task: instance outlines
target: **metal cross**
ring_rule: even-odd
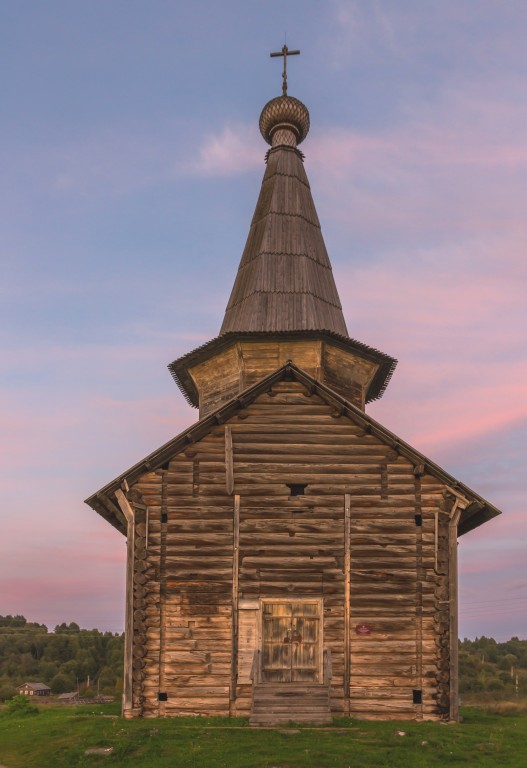
[[[283,56],[284,62],[283,75],[282,73],[283,83],[282,90],[285,97],[287,94],[287,77],[286,64],[288,55],[296,55],[300,54],[300,50],[289,50],[285,44],[280,52],[274,52],[270,53],[270,57],[276,57]]]

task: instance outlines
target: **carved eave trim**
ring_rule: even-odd
[[[378,368],[369,385],[366,394],[366,403],[380,399],[389,383],[397,364],[397,360],[376,349],[354,339],[342,336],[330,331],[315,331],[253,332],[229,332],[215,338],[170,363],[168,367],[178,387],[189,404],[195,407],[199,407],[199,394],[189,369],[211,358],[237,342],[267,342],[272,340],[285,341],[321,340],[377,364]]]

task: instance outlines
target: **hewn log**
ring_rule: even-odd
[[[238,615],[239,593],[239,554],[240,532],[240,495],[234,495],[233,518],[232,582],[232,644],[230,700],[234,700],[236,695],[236,690],[238,670]]]
[[[134,563],[135,529],[134,511],[123,491],[119,489],[115,494],[120,508],[127,521],[127,562],[126,585],[125,624],[124,674],[122,711],[124,716],[133,709],[132,696],[132,689],[133,685],[132,674],[133,630],[133,585]]]
[[[350,611],[351,589],[351,498],[349,494],[345,494],[344,499],[344,547],[345,551],[344,562],[345,586],[344,591],[344,692],[345,697],[349,697],[350,689]]]
[[[457,547],[458,525],[462,510],[467,505],[457,496],[451,514],[448,531],[449,543],[448,542],[449,552],[448,556],[449,564],[449,587],[450,609],[450,634],[449,641],[450,663],[450,693],[449,697],[450,719],[456,723],[459,719],[459,693],[458,670],[458,584],[457,561]]]
[[[229,495],[232,495],[234,488],[234,475],[233,452],[232,432],[231,427],[227,425],[225,428],[225,474],[226,490]]]

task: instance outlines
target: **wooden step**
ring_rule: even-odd
[[[320,717],[316,715],[302,716],[296,714],[287,716],[281,716],[274,714],[272,715],[251,715],[250,720],[250,725],[255,726],[265,726],[286,725],[292,723],[315,725],[332,725],[332,720],[331,716]]]
[[[284,684],[264,683],[254,686],[250,721],[251,725],[263,725],[282,724],[290,722],[297,722],[319,724],[331,723],[329,686],[321,684],[283,683]]]

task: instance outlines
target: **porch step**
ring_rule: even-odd
[[[329,686],[325,684],[303,683],[262,683],[254,685],[250,721],[250,725],[266,725],[281,724],[289,722],[298,722],[318,724],[326,724],[331,723],[330,700]]]

